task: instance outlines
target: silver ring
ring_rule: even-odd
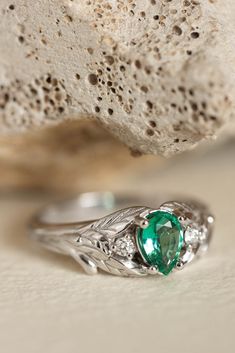
[[[43,246],[52,251],[71,256],[77,261],[88,274],[96,274],[99,269],[114,275],[127,276],[166,275],[175,270],[181,270],[193,260],[206,252],[211,239],[214,221],[213,217],[206,206],[196,201],[173,201],[163,202],[152,197],[144,201],[145,197],[128,196],[124,197],[108,192],[100,193],[87,193],[79,195],[75,199],[56,203],[45,208],[33,218],[30,226],[32,237]]]

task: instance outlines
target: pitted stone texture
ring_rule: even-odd
[[[84,0],[58,0],[46,1],[20,0],[15,1],[2,0],[0,6],[1,17],[0,30],[0,132],[4,134],[28,130],[40,126],[58,123],[69,118],[77,119],[84,114],[97,120],[133,150],[145,153],[159,153],[166,156],[189,149],[205,138],[214,137],[220,127],[231,118],[234,104],[234,86],[235,40],[233,35],[235,28],[235,4],[233,0],[228,0],[225,4],[217,1],[173,0],[130,0],[126,1]]]

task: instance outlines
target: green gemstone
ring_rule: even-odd
[[[162,274],[167,275],[170,273],[178,261],[183,243],[183,233],[181,225],[178,219],[175,215],[162,211],[155,211],[146,217],[149,222],[149,226],[145,229],[138,228],[137,238],[138,246],[141,253],[143,257],[148,264],[157,268]]]

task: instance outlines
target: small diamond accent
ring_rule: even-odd
[[[127,236],[128,237],[123,237],[116,240],[114,244],[115,246],[115,252],[119,255],[124,257],[134,255],[134,254],[136,251],[136,247],[134,243],[131,238]]]
[[[184,237],[185,241],[187,244],[191,244],[194,245],[198,243],[200,234],[199,230],[195,228],[188,227],[185,232]]]

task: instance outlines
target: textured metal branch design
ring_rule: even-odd
[[[47,227],[42,224],[38,227],[34,228],[33,232],[35,239],[50,250],[72,256],[83,268],[88,274],[95,274],[99,269],[114,275],[125,276],[144,276],[150,274],[160,274],[157,268],[154,268],[145,262],[138,248],[136,240],[136,232],[139,227],[143,227],[138,222],[144,219],[150,213],[154,211],[152,208],[141,207],[131,207],[119,210],[98,220],[85,223],[77,223],[71,226],[55,225],[55,227]],[[180,269],[186,264],[192,261],[195,256],[206,251],[211,237],[212,228],[210,222],[214,222],[204,205],[193,202],[166,202],[160,206],[158,210],[162,210],[175,215],[180,221],[184,235],[184,241],[176,269]]]
[[[141,212],[149,210],[145,207],[134,207],[118,211],[95,222],[79,230],[79,235],[76,246],[76,250],[81,254],[85,253],[96,266],[102,270],[110,273],[116,275],[128,276],[145,275],[147,274],[143,266],[137,262],[128,258],[117,256],[115,254],[112,250],[112,242],[117,238],[125,235],[133,224],[135,217],[139,215]]]

